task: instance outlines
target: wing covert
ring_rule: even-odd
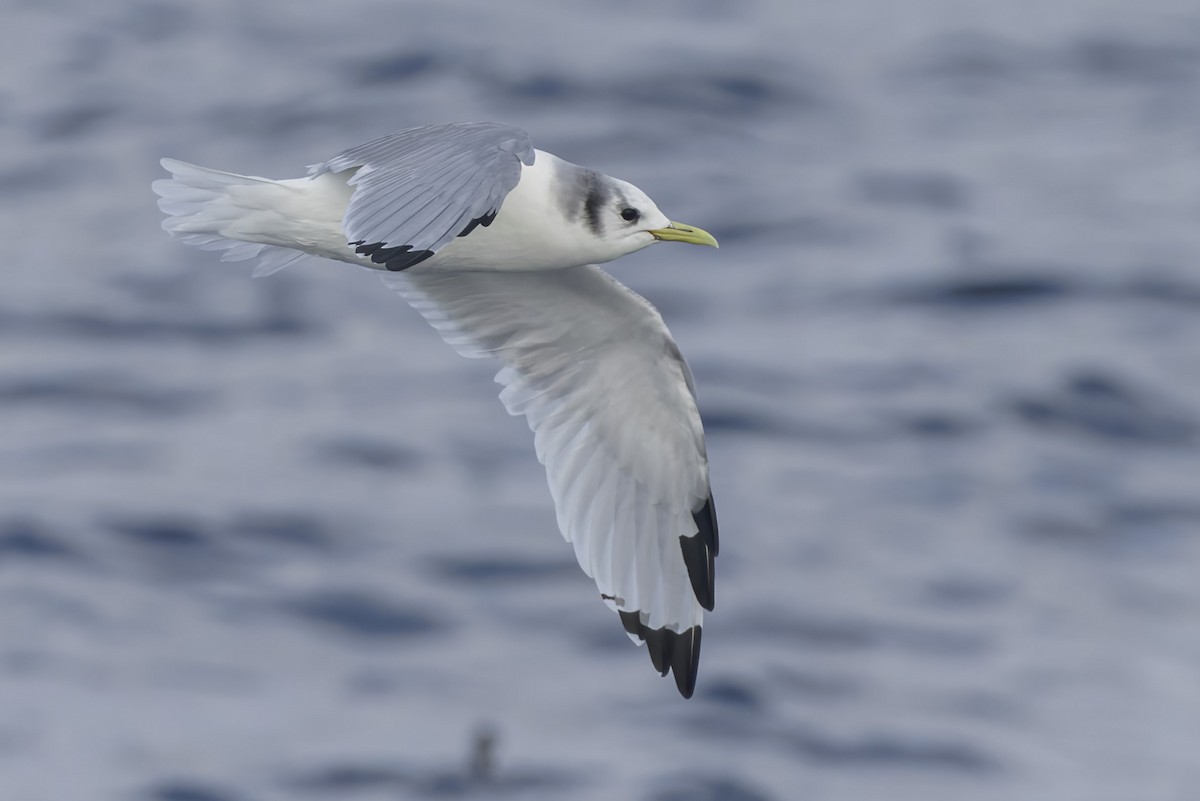
[[[356,170],[347,182],[355,189],[342,222],[348,241],[360,253],[394,271],[403,270],[433,255],[456,237],[468,235],[477,225],[489,226],[507,195],[520,181],[522,165],[533,165],[534,150],[526,132],[501,123],[457,123],[414,128],[394,133],[350,149],[325,162],[309,167],[310,176]]]

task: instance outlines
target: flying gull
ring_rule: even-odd
[[[499,358],[500,397],[510,414],[525,416],[533,432],[537,458],[545,465],[560,531],[573,546],[580,565],[636,643],[646,643],[654,666],[663,676],[672,671],[681,695],[691,697],[695,686],[704,612],[714,608],[714,565],[719,540],[703,433],[690,371],[656,308],[595,266],[662,241],[718,246],[709,232],[670,220],[634,185],[534,149],[525,131],[498,123],[461,123],[408,129],[362,144],[310,168],[306,178],[276,180],[232,174],[169,159],[160,162],[174,177],[153,182],[167,231],[202,249],[223,250],[222,261],[258,259],[254,275],[268,275],[309,254],[374,269],[463,356]]]

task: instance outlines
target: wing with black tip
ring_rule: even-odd
[[[656,309],[593,265],[539,272],[430,271],[384,276],[384,282],[404,296],[460,354],[471,357],[494,356],[505,365],[496,378],[503,387],[500,398],[511,414],[525,416],[534,434],[535,451],[546,469],[562,535],[573,544],[579,564],[595,581],[604,601],[619,614],[623,627],[636,642],[645,642],[656,670],[673,673],[680,692],[689,698],[695,686],[704,611],[714,606],[714,567],[718,538],[702,427],[687,367]]]
[[[457,123],[413,128],[385,136],[346,151],[325,162],[309,168],[310,176],[354,170],[348,181],[354,190],[342,222],[349,243],[361,254],[392,271],[401,271],[430,257],[456,237],[467,235],[478,226],[490,225],[506,196],[519,182],[523,165],[533,165],[534,150],[526,132],[500,123]]]

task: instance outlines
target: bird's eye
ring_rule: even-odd
[[[640,216],[640,212],[636,209],[627,207],[622,210],[620,214],[623,220],[630,222],[634,222],[638,220]]]

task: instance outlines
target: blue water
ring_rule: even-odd
[[[79,2],[8,3],[0,45],[0,800],[247,801],[482,797],[742,801],[809,799],[1190,799],[1200,782],[1200,12],[1192,1],[844,2],[483,3]],[[163,235],[149,186],[164,155],[237,171],[287,178],[348,146],[410,124],[496,118],[526,127],[539,147],[639,184],[672,216],[713,230],[721,250],[658,247],[611,265],[613,273],[660,306],[696,374],[722,528],[716,613],[707,618],[698,694],[686,703],[631,645],[562,542],[525,424],[504,414],[487,364],[462,360],[369,273],[314,260],[262,281]],[[494,739],[494,768],[469,771],[473,739]]]

